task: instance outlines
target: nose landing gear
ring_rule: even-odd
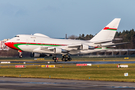
[[[22,58],[22,51],[20,50],[18,50],[19,56],[19,58]]]
[[[65,61],[71,61],[72,59],[69,54],[64,54],[66,55],[62,55],[62,59],[60,60]],[[54,62],[58,62],[58,59],[55,54],[52,58],[54,61]]]

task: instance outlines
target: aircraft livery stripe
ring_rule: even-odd
[[[24,44],[23,43],[21,44],[21,43],[20,44],[14,44],[15,47],[18,48],[19,50],[22,50],[18,47],[19,45],[39,45],[39,46],[63,46],[63,45],[58,45],[58,44],[41,44],[41,43],[33,44],[33,43],[27,43],[27,44]],[[64,45],[65,46],[65,45]]]
[[[95,48],[97,49],[101,49],[103,48]],[[108,49],[109,48],[105,48],[103,49]]]
[[[67,46],[64,44],[52,44],[40,43],[31,43],[19,42],[11,42],[13,43],[8,43],[8,46],[15,49],[20,50],[21,50],[19,47],[19,45],[32,45],[45,46]]]
[[[116,28],[112,28],[106,27],[102,30],[109,30],[116,31],[118,29]]]

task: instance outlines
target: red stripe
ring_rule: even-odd
[[[19,50],[19,49],[14,46],[14,44],[33,44],[44,45],[42,44],[47,45],[54,45],[67,46],[64,44],[52,44],[40,43],[32,43],[20,42],[6,42],[5,45],[11,48]]]
[[[16,44],[35,44],[44,45],[42,44],[47,45],[57,45],[64,46],[68,46],[64,44],[54,44],[42,43],[32,43],[20,42],[7,42],[4,44],[13,44],[11,45]]]
[[[117,30],[117,28],[112,28],[106,27],[102,30],[112,29]]]

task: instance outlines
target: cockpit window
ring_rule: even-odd
[[[16,36],[14,37],[18,37],[20,36]]]

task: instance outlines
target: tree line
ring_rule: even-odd
[[[124,30],[121,32],[116,32],[115,38],[122,38],[119,40],[115,40],[112,42],[117,43],[124,42],[128,42],[128,44],[119,45],[114,48],[119,49],[135,49],[135,33],[134,29],[130,29],[132,30]],[[10,57],[8,56],[14,57],[18,57],[18,51],[16,50],[10,49],[7,51],[1,50],[0,53],[0,57],[4,57],[7,56]],[[93,38],[95,36],[91,34],[84,35],[86,34],[81,34],[78,36],[72,35],[67,38],[72,39],[85,40],[89,40]],[[28,52],[23,52],[23,56],[25,57],[29,57],[30,55],[30,53]]]
[[[115,38],[120,38],[120,40],[114,40],[113,43],[127,42],[129,43],[127,44],[125,44],[116,46],[117,49],[135,49],[135,33],[134,29],[130,29],[132,30],[124,30],[121,32],[122,31],[116,32]],[[84,35],[86,34],[81,34],[78,36],[73,35],[69,36],[69,39],[73,39],[84,40],[89,40],[93,38],[95,36],[91,34]]]

